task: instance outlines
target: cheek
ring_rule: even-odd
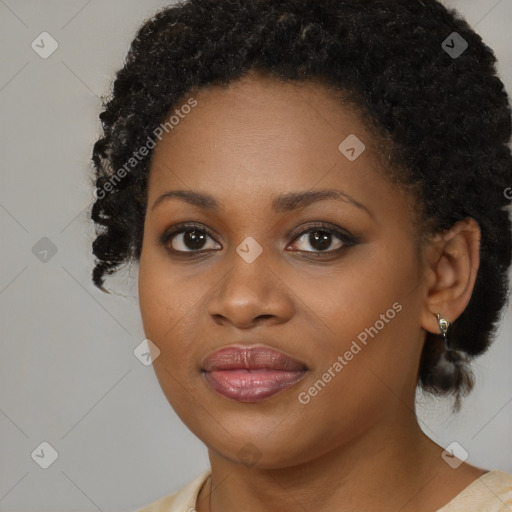
[[[187,405],[192,389],[197,384],[195,380],[201,376],[196,367],[197,361],[192,355],[195,342],[193,325],[195,321],[192,312],[194,298],[190,289],[183,283],[168,274],[168,270],[149,258],[141,257],[139,268],[138,288],[139,292],[139,304],[145,336],[153,342],[160,350],[160,354],[153,362],[153,368],[165,396],[175,411],[179,411],[180,416],[187,417]]]
[[[164,322],[168,328],[172,325],[172,315],[168,313],[172,312],[172,305],[167,302],[169,298],[162,294],[161,280],[158,279],[158,271],[149,259],[143,255],[141,258],[139,265],[138,290],[139,304],[145,335],[154,342],[158,341],[165,330]],[[163,322],[167,316],[169,321]]]
[[[183,343],[173,343],[172,339],[176,339],[176,334],[189,319],[191,310],[192,297],[190,288],[179,281],[176,276],[171,274],[163,262],[158,257],[143,252],[139,264],[138,288],[139,304],[144,331],[147,338],[157,345],[161,352],[161,357],[166,358],[171,350],[179,350]]]
[[[376,251],[369,246],[348,257],[339,267],[333,266],[327,273],[323,268],[317,271],[299,272],[295,269],[283,278],[289,283],[293,283],[292,287],[295,295],[307,306],[304,311],[330,339],[325,345],[336,345],[336,339],[347,341],[353,339],[376,323],[379,331],[389,330],[388,326],[397,323],[399,305],[393,306],[397,302],[403,307],[415,285],[416,265],[413,254],[396,254],[392,251]]]
[[[377,254],[369,247],[357,254],[357,262],[333,271],[328,277],[310,276],[297,281],[296,296],[303,297],[307,306],[304,310],[313,313],[310,320],[318,327],[317,343],[319,350],[315,359],[315,374],[308,383],[317,381],[328,382],[325,387],[333,390],[332,398],[356,396],[360,401],[365,395],[370,401],[375,392],[388,386],[395,392],[409,388],[414,376],[421,346],[415,321],[420,303],[418,293],[414,293],[417,277],[417,262],[413,250],[404,252],[399,244]],[[316,388],[323,389],[322,382]]]

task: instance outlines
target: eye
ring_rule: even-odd
[[[337,253],[346,248],[355,245],[356,241],[353,236],[343,230],[320,222],[311,224],[308,228],[303,230],[298,233],[290,247],[302,244],[303,249],[296,249],[297,251],[317,254],[326,253],[332,254]]]
[[[200,252],[219,249],[221,245],[211,243],[208,247],[208,239],[213,240],[213,237],[206,228],[193,224],[187,224],[174,226],[171,230],[165,232],[161,239],[161,243],[174,253]]]
[[[311,253],[317,256],[321,256],[323,252],[332,255],[356,244],[356,239],[347,232],[337,227],[321,222],[315,222],[294,235],[294,242],[288,246],[300,252]],[[215,240],[213,235],[205,226],[194,224],[179,224],[164,233],[160,239],[161,244],[174,254],[199,253],[218,250],[222,247]],[[297,244],[305,246],[305,248],[295,248]]]

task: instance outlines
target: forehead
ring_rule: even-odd
[[[383,179],[377,142],[367,129],[357,110],[344,99],[339,92],[318,82],[285,82],[255,74],[250,74],[226,86],[211,86],[189,93],[167,116],[174,116],[173,126],[158,142],[153,152],[149,179],[148,208],[162,194],[174,189],[188,189],[215,195],[222,205],[235,202],[247,208],[270,207],[274,198],[284,193],[309,190],[316,188],[337,188],[352,196],[384,195],[389,184]],[[183,107],[192,104],[193,108]]]
[[[378,168],[378,155],[374,139],[367,130],[356,109],[343,101],[340,93],[317,82],[284,82],[252,73],[226,86],[210,86],[185,96],[167,117],[173,115],[173,125],[157,144],[152,156],[150,186],[170,185],[177,180],[183,179],[181,185],[202,183],[206,188],[224,178],[233,184],[259,177],[260,181],[271,181],[282,185],[293,182],[312,187],[312,180],[342,165],[358,170]],[[357,151],[364,146],[364,153],[355,161],[349,162],[339,146],[348,138],[358,144]],[[193,108],[185,107],[192,101],[196,104]]]

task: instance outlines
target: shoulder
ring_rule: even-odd
[[[512,474],[507,473],[499,470],[491,470],[483,475],[473,482],[445,506],[438,510],[438,512],[509,512],[512,508]]]
[[[195,511],[195,507],[199,491],[210,475],[211,469],[209,469],[201,474],[193,480],[186,484],[183,488],[155,501],[136,511],[137,512],[191,512]]]

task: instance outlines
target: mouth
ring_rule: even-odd
[[[202,368],[204,379],[211,389],[228,399],[244,402],[256,402],[270,397],[292,386],[301,380],[309,369],[301,362],[269,347],[257,346],[250,347],[237,345],[224,348],[213,353],[203,361]]]

